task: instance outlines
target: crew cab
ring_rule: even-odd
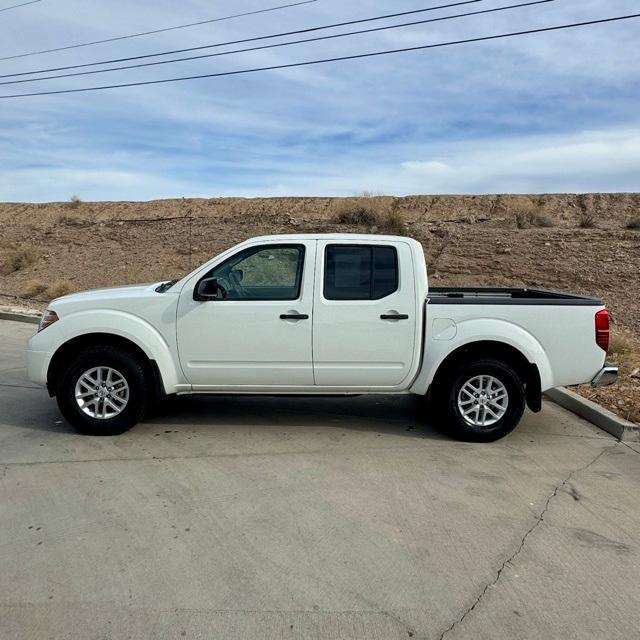
[[[308,395],[415,394],[426,397],[425,415],[457,438],[475,441],[494,441],[516,428],[527,405],[534,412],[541,410],[541,393],[553,387],[583,383],[612,384],[618,369],[605,363],[609,337],[609,316],[601,300],[574,294],[528,289],[429,288],[423,246],[412,238],[379,235],[320,234],[314,235],[276,235],[251,239],[229,249],[177,281],[95,290],[54,299],[43,315],[38,333],[30,339],[27,353],[29,377],[56,397],[63,416],[83,434],[118,434],[134,426],[164,396],[178,394],[304,394]]]

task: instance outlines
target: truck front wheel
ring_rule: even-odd
[[[147,406],[149,395],[144,369],[141,364],[133,355],[110,346],[97,346],[84,349],[78,353],[60,379],[57,388],[57,400],[61,413],[74,428],[81,433],[89,435],[118,435],[133,427],[143,416]]]
[[[447,430],[455,437],[461,440],[480,442],[490,442],[500,439],[515,429],[522,417],[525,406],[525,389],[522,381],[514,369],[506,363],[491,359],[483,359],[460,365],[452,370],[436,391],[435,401],[440,410],[439,415],[446,423]]]

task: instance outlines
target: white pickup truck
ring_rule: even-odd
[[[47,387],[66,419],[84,434],[119,434],[135,425],[163,396],[177,394],[416,394],[426,397],[425,410],[459,439],[490,442],[511,432],[521,419],[526,403],[533,412],[541,409],[541,392],[554,387],[579,383],[610,384],[617,378],[617,369],[604,363],[609,341],[609,318],[601,300],[578,295],[529,289],[429,289],[423,249],[414,239],[374,235],[280,235],[250,239],[224,252],[178,281],[96,290],[55,299],[44,313],[38,333],[30,339],[27,353],[29,378]]]

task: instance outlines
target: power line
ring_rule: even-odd
[[[302,62],[215,73],[173,78],[80,88],[0,96],[1,99],[86,92],[128,87],[152,85],[199,79],[223,77],[308,66],[334,62],[367,58],[406,52],[410,52],[501,39],[599,24],[616,22],[640,17],[640,13],[588,21],[527,30],[447,42],[359,54]]]
[[[0,75],[0,78],[14,77],[27,75],[68,70],[137,60],[207,49],[259,41],[313,32],[317,31],[375,21],[455,7],[463,5],[474,4],[485,0],[461,0],[452,3],[426,8],[349,21],[279,33],[217,43],[150,54],[134,56],[88,63],[16,73]]]
[[[267,49],[277,48],[306,43],[321,41],[406,27],[455,19],[465,17],[498,12],[554,2],[558,0],[530,0],[529,2],[478,11],[416,21],[394,25],[390,25],[343,33],[296,40],[288,42],[271,44],[222,52],[151,62],[142,63],[111,68],[32,78],[0,82],[0,86],[42,81],[62,78],[83,76],[136,68],[147,67],[228,55]]]
[[[30,0],[30,1],[15,5],[14,5],[7,7],[0,8],[0,12],[6,11],[17,8],[25,6],[43,1],[41,0]]]
[[[90,46],[161,33],[170,31],[177,30],[249,16],[290,8],[317,2],[319,0],[303,0],[297,2],[241,13],[216,18],[212,18],[196,22],[120,36],[48,49],[23,53],[4,57],[0,57],[0,61],[15,59],[37,55]],[[39,2],[42,0],[32,0],[24,4],[31,4],[35,2]]]

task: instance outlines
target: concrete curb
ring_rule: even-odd
[[[20,322],[30,323],[35,324],[39,324],[41,315],[38,316],[21,313],[5,311],[0,311],[0,320],[6,320]]]
[[[640,442],[640,425],[628,421],[621,418],[597,404],[565,388],[549,389],[545,394],[550,400],[568,410],[585,419],[622,441],[629,442]]]

